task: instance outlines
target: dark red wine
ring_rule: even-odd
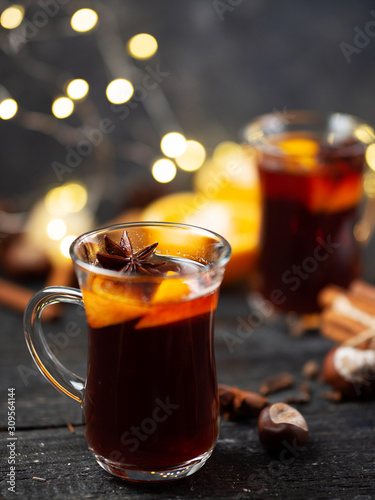
[[[352,143],[333,148],[326,145],[320,145],[316,142],[317,153],[315,157],[280,157],[264,154],[259,161],[260,178],[263,194],[262,228],[258,269],[258,289],[281,310],[303,313],[313,313],[319,310],[317,295],[322,288],[331,283],[345,287],[359,275],[361,258],[359,245],[352,232],[359,216],[358,211],[362,189],[362,172],[364,161],[363,144]],[[312,140],[298,138],[296,144],[299,148],[304,147],[304,140],[311,149]],[[293,144],[293,138],[286,140],[284,135],[282,144],[287,144],[290,149]]]
[[[94,453],[109,461],[144,469],[162,469],[181,464],[195,458],[211,449],[217,439],[219,410],[216,374],[213,349],[213,316],[216,308],[218,291],[190,300],[152,302],[132,320],[99,327],[89,326],[89,360],[87,382],[84,401],[84,413],[86,424],[86,439]],[[95,300],[84,291],[85,302]],[[197,269],[200,265],[189,262],[190,270],[192,265]],[[97,326],[101,323],[93,319],[91,323]],[[114,305],[119,296],[113,296]],[[173,268],[182,271],[176,264]],[[116,323],[116,316],[111,319]]]

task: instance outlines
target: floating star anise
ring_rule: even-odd
[[[149,261],[149,259],[154,253],[154,251],[158,244],[157,242],[147,246],[135,253],[134,253],[132,245],[129,237],[127,231],[124,231],[119,244],[116,243],[106,235],[104,235],[104,242],[106,253],[99,252],[95,255],[101,266],[107,269],[114,270],[124,273],[129,273],[138,272],[146,274],[160,274],[157,268],[164,264],[164,262]]]

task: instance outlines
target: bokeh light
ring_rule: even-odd
[[[65,215],[71,213],[75,213],[81,210],[86,205],[87,199],[87,190],[82,185],[75,183],[70,183],[50,190],[46,195],[44,201],[47,211],[52,215]]]
[[[53,102],[52,107],[52,112],[55,117],[61,119],[66,118],[71,115],[74,109],[74,104],[72,100],[67,97],[59,97]]]
[[[355,226],[353,230],[353,233],[356,240],[363,243],[367,241],[371,235],[371,226],[367,220],[365,219],[361,219]]]
[[[66,91],[68,95],[71,99],[81,99],[87,95],[89,89],[89,85],[88,84],[85,80],[81,79],[75,79],[71,81],[70,81],[68,85],[67,86]]]
[[[126,102],[132,97],[134,90],[133,85],[128,80],[124,79],[115,79],[108,84],[106,91],[106,95],[109,101],[114,104],[121,104]]]
[[[375,136],[374,129],[368,125],[363,124],[357,127],[356,128],[353,133],[354,133],[355,137],[359,139],[362,143],[368,144],[374,141],[375,140]]]
[[[74,13],[71,19],[71,25],[74,30],[78,32],[85,32],[89,31],[94,28],[97,23],[98,19],[98,15],[93,9],[84,8],[79,10]]]
[[[161,183],[167,183],[173,180],[176,175],[177,171],[176,166],[172,160],[166,159],[160,159],[155,162],[152,168],[152,174],[155,180]]]
[[[375,198],[375,176],[374,172],[370,171],[366,172],[364,176],[364,180],[363,184],[365,193],[369,198]]]
[[[371,144],[367,147],[366,154],[366,160],[370,168],[375,171],[375,144]]]
[[[1,15],[0,19],[0,23],[3,28],[9,29],[13,29],[19,26],[23,20],[24,14],[24,7],[20,5],[12,5],[4,10]]]
[[[60,246],[60,250],[63,256],[67,258],[70,258],[70,252],[69,254],[70,247],[73,242],[77,237],[78,236],[72,235],[66,235],[61,241]]]
[[[158,46],[156,39],[152,35],[144,33],[142,33],[134,36],[128,41],[127,48],[129,54],[133,57],[137,59],[147,59],[151,57],[157,52]]]
[[[204,162],[206,155],[205,149],[202,144],[196,141],[192,140],[188,140],[186,143],[186,149],[184,153],[176,158],[176,162],[178,166],[182,169],[186,171],[194,171],[201,167]]]
[[[225,162],[230,158],[236,155],[240,152],[241,148],[239,144],[231,141],[225,141],[218,144],[215,148],[213,154],[213,160],[218,163]]]
[[[0,104],[0,118],[4,120],[7,120],[13,118],[17,112],[18,108],[17,102],[13,99],[4,99]]]
[[[48,237],[53,240],[58,240],[62,239],[65,235],[67,231],[67,227],[65,222],[61,219],[57,218],[56,219],[52,219],[47,225],[46,230]]]
[[[185,152],[187,146],[187,142],[185,138],[182,134],[175,132],[170,132],[162,138],[160,146],[163,153],[167,156],[173,158],[180,156]]]

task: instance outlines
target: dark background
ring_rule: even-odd
[[[159,143],[162,133],[160,124],[153,125],[141,104],[122,122],[106,100],[105,88],[111,78],[100,54],[96,34],[66,36],[69,31],[69,16],[78,8],[91,6],[100,12],[104,7],[115,13],[123,43],[138,32],[147,32],[155,36],[159,44],[158,55],[144,63],[169,73],[161,85],[180,127],[188,137],[202,142],[209,151],[222,140],[241,140],[240,130],[247,121],[261,113],[302,108],[353,113],[374,124],[375,120],[374,91],[375,85],[375,5],[370,1],[332,0],[328,1],[290,0],[281,2],[256,0],[190,0],[185,2],[168,0],[113,0],[104,3],[69,2],[16,54],[5,53],[3,44],[10,32],[0,28],[0,39],[3,49],[0,53],[0,81],[24,109],[49,114],[52,103],[65,77],[85,78],[90,83],[90,97],[100,116],[112,119],[116,127],[110,138],[114,151],[114,176],[122,179],[133,178],[132,188],[147,186],[152,190],[156,183],[150,176],[151,159],[160,154]],[[20,209],[26,209],[51,186],[58,183],[50,163],[65,160],[65,147],[47,135],[25,129],[15,119],[0,122],[0,168],[1,174],[0,197],[14,197]],[[355,28],[363,30],[371,20],[374,36],[362,40],[348,63],[340,45],[344,42],[354,46]],[[136,161],[120,148],[133,143],[141,143],[150,149],[141,161]],[[90,166],[87,161],[65,181],[90,175]],[[185,188],[191,179],[183,176],[164,189],[173,190]],[[54,76],[51,82],[44,79],[38,61],[45,63]],[[24,3],[29,18],[42,7],[37,2]],[[76,114],[63,121],[77,127],[85,125]],[[101,167],[106,168],[105,157]]]

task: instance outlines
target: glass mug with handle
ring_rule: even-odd
[[[368,145],[374,142],[374,131],[368,124],[355,116],[339,113],[326,114],[313,111],[293,110],[286,113],[271,113],[255,118],[245,129],[245,141],[255,150],[262,194],[262,217],[259,256],[257,268],[252,279],[252,287],[279,310],[285,313],[292,313],[314,325],[320,310],[319,293],[326,285],[331,284],[346,287],[361,274],[361,245],[355,235],[362,207],[363,176],[365,167],[365,155]]]
[[[71,255],[80,288],[48,287],[37,293],[26,308],[24,319],[26,340],[31,354],[40,371],[56,388],[82,404],[84,417],[86,440],[99,465],[116,476],[133,481],[162,481],[188,476],[203,466],[213,451],[218,435],[219,406],[213,344],[213,324],[219,290],[231,251],[228,242],[220,236],[207,230],[180,224],[146,222],[110,226],[84,234],[71,245]],[[87,376],[85,380],[66,369],[54,356],[47,344],[42,331],[41,316],[44,308],[57,302],[76,303],[85,308],[88,325],[89,346]]]

